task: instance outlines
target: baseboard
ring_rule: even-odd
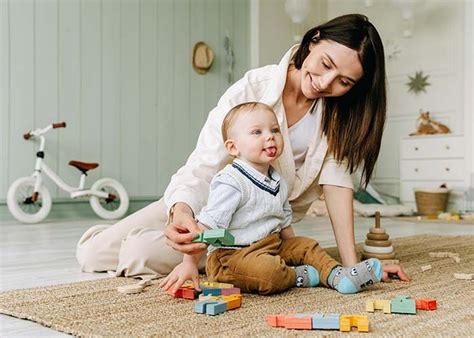
[[[88,201],[54,201],[51,211],[47,218],[56,220],[67,219],[97,219],[98,217],[92,210]],[[151,198],[147,199],[140,198],[131,200],[127,215],[131,214],[153,202],[154,202],[160,198],[154,199]],[[0,203],[0,222],[10,222],[15,220],[8,210],[6,203]]]

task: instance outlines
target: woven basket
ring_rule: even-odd
[[[440,188],[438,189],[415,189],[415,197],[417,208],[418,213],[424,215],[435,215],[446,210],[448,200],[449,190],[444,188]]]

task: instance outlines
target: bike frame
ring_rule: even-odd
[[[88,196],[93,195],[99,197],[108,198],[109,194],[105,192],[94,190],[84,189],[86,178],[86,174],[81,174],[78,188],[69,185],[60,178],[44,161],[43,157],[37,155],[34,172],[32,176],[36,179],[34,190],[35,193],[39,192],[41,186],[43,182],[42,174],[44,174],[48,177],[61,189],[69,193],[72,199],[83,196]],[[45,142],[44,134],[52,129],[52,125],[50,125],[43,129],[39,129],[29,132],[31,136],[40,138],[40,145],[38,153],[44,154]]]

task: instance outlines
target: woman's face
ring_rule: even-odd
[[[311,43],[309,48],[310,52],[302,64],[301,73],[301,88],[304,95],[310,99],[315,99],[321,97],[336,97],[341,96],[348,92],[363,75],[363,68],[356,51],[331,40],[321,40],[317,43]]]

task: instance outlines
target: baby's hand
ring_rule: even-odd
[[[188,261],[184,261],[176,266],[173,270],[164,280],[160,282],[159,286],[165,291],[170,290],[173,294],[179,288],[188,280],[192,280],[195,289],[199,291],[201,290],[199,287],[199,274],[197,265]]]
[[[410,281],[410,279],[408,275],[404,272],[401,266],[397,265],[393,264],[395,265],[389,265],[383,266],[383,275],[382,279],[384,282],[388,282],[392,281],[390,275],[393,275],[399,278],[400,280],[405,281]]]

